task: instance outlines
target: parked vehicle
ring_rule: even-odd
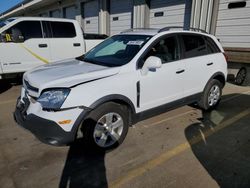
[[[23,80],[23,85],[21,96],[18,100],[16,110],[14,114],[17,123],[29,130],[43,142],[54,145],[64,145],[72,142],[81,135],[90,144],[98,148],[109,149],[117,146],[122,143],[128,131],[129,126],[136,122],[149,117],[183,105],[197,103],[203,110],[211,110],[219,104],[222,92],[227,76],[227,64],[222,47],[215,37],[205,33],[186,30],[174,30],[170,28],[164,28],[160,30],[154,29],[136,29],[123,32],[108,39],[91,50],[84,57],[41,66],[25,73]]]
[[[230,81],[234,81],[237,85],[250,86],[250,23],[249,14],[250,0],[240,1],[226,1],[222,0],[216,2],[218,6],[218,11],[217,9],[213,15],[216,20],[216,25],[215,34],[220,41],[228,57],[229,77]]]
[[[37,66],[65,59],[77,57],[85,53],[101,42],[103,41],[104,35],[101,39],[96,35],[92,38],[88,34],[88,40],[84,39],[82,31],[77,21],[68,19],[46,18],[22,17],[15,18],[11,18],[0,23],[0,78],[8,78],[16,76],[18,73],[22,73]]]

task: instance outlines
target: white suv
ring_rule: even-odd
[[[70,143],[80,136],[89,143],[98,148],[109,149],[117,146],[122,143],[128,131],[128,127],[138,121],[183,105],[197,103],[203,110],[211,110],[219,103],[222,91],[226,81],[227,73],[227,64],[222,47],[215,37],[197,30],[180,30],[168,28],[158,29],[136,29],[123,32],[109,38],[91,50],[84,56],[74,59],[67,60],[42,66],[25,73],[23,80],[23,85],[21,96],[18,100],[14,117],[18,124],[29,130],[43,142],[54,145],[65,145]]]

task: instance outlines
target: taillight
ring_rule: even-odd
[[[226,62],[228,62],[229,58],[227,54],[224,52],[223,54],[225,58]]]

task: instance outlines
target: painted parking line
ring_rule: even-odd
[[[221,101],[223,103],[234,99],[239,97],[243,95],[250,94],[250,90],[248,91],[246,91],[244,92],[231,97],[229,97]]]
[[[196,111],[197,111],[197,109],[194,109],[190,110],[186,112],[180,114],[167,118],[160,121],[155,122],[147,125],[143,125],[143,127],[148,128],[154,126],[156,126],[162,123],[167,122],[174,119],[187,115]],[[222,99],[221,103],[224,103],[230,101],[239,97],[246,94],[250,94],[250,90],[239,94],[237,94],[231,97],[225,98],[227,99]]]
[[[160,121],[155,122],[147,125],[143,125],[143,127],[147,128],[158,125],[165,122],[175,119],[179,117],[180,117],[184,116],[193,112],[195,112],[195,110],[189,110],[189,111],[176,115],[162,120]]]
[[[0,105],[4,105],[12,103],[15,103],[17,101],[15,100],[9,100],[1,102],[0,101]]]
[[[125,175],[112,182],[111,181],[110,187],[113,188],[121,187],[123,185],[140,176],[141,176],[147,172],[164,163],[170,159],[176,156],[189,149],[192,145],[196,144],[204,139],[229,126],[232,125],[239,120],[249,115],[250,113],[250,108],[248,108],[248,109],[238,114],[227,120],[210,130],[203,132],[203,136],[201,137],[196,137],[192,139],[188,142],[181,144],[171,150],[169,150],[163,153],[157,157],[153,159],[146,162],[137,168],[130,171]]]

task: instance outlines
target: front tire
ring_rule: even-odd
[[[103,104],[96,109],[90,113],[89,117],[83,122],[83,127],[82,132],[83,130],[84,140],[92,147],[96,147],[99,149],[103,149],[105,150],[114,148],[119,146],[124,140],[127,134],[128,130],[128,112],[127,107],[113,102],[109,102],[104,104]]]
[[[199,107],[207,111],[212,110],[217,107],[221,99],[222,91],[223,86],[221,82],[217,80],[214,79],[210,81],[205,88],[200,101],[198,103]]]

